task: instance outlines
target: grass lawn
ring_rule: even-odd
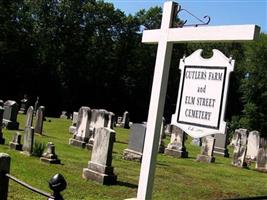
[[[55,173],[61,173],[66,179],[68,184],[67,188],[62,194],[66,200],[92,200],[101,199],[99,200],[123,199],[136,197],[140,168],[140,163],[123,160],[122,157],[123,151],[127,146],[129,130],[119,128],[115,128],[116,134],[116,142],[113,149],[113,165],[118,176],[118,184],[113,186],[103,186],[93,181],[87,181],[82,178],[82,170],[86,167],[91,155],[91,151],[74,147],[69,145],[68,141],[71,136],[68,132],[68,128],[71,124],[71,120],[52,118],[48,117],[44,124],[44,136],[35,135],[35,140],[46,143],[51,140],[56,146],[56,153],[61,161],[62,165],[51,165],[40,162],[39,158],[35,157],[28,157],[17,151],[10,150],[8,143],[16,131],[10,131],[3,128],[4,137],[6,140],[6,145],[0,145],[0,152],[8,153],[11,157],[11,174],[16,177],[39,189],[49,192],[48,181]],[[209,164],[203,163],[199,163],[195,161],[197,155],[200,151],[200,147],[192,146],[188,140],[186,146],[189,153],[189,158],[183,159],[179,159],[164,155],[158,153],[155,180],[153,195],[153,199],[171,200],[182,199],[180,200],[207,199],[218,199],[234,197],[242,197],[267,195],[267,174],[254,171],[254,164],[247,169],[242,169],[231,166],[231,160],[232,150],[230,147],[230,158],[225,158],[217,156],[215,163]],[[10,180],[9,185],[9,200],[13,200],[46,199],[46,198],[30,191]],[[18,120],[20,124],[20,129],[24,129],[25,119],[25,115],[18,115]],[[167,137],[165,144],[170,140]],[[24,130],[19,130],[22,134]]]

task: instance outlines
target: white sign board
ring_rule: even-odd
[[[230,72],[232,72],[234,67],[234,61],[227,57],[218,50],[213,50],[213,56],[208,59],[204,59],[201,55],[202,51],[201,49],[196,51],[188,57],[180,60],[180,66],[181,74],[178,99],[177,102],[176,112],[172,117],[172,124],[176,125],[179,127],[191,136],[195,138],[217,133],[225,134],[226,123],[224,120],[225,109],[226,103]]]

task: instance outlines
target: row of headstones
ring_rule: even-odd
[[[21,141],[21,134],[17,131],[11,142],[9,142],[10,149],[16,150],[19,151],[23,151],[23,154],[30,156],[31,156],[33,151],[34,137],[34,133],[42,133],[43,122],[44,112],[44,107],[42,106],[41,105],[37,111],[36,118],[36,123],[35,127],[37,131],[32,127],[33,120],[34,110],[32,106],[30,106],[27,111],[25,126],[24,131],[24,142],[22,146]],[[51,142],[49,142],[47,146],[47,151],[42,155],[43,156],[39,159],[44,162],[55,163],[60,163],[60,161],[55,153],[55,145]],[[0,109],[0,144],[5,144],[5,140],[3,137],[2,126],[2,122],[4,110],[1,106]]]
[[[94,143],[94,139],[98,128],[105,127],[110,128],[108,129],[113,129],[115,117],[115,113],[109,112],[103,109],[91,109],[88,107],[81,107],[79,110],[77,117],[77,122],[75,127],[75,121],[73,121],[73,123],[69,130],[73,133],[73,137],[69,139],[69,144],[83,148],[92,149]],[[72,119],[76,119],[75,114],[74,114]]]
[[[246,165],[245,160],[250,160],[256,158],[256,169],[264,171],[267,171],[267,147],[266,142],[263,138],[260,146],[260,140],[258,131],[253,131],[249,133],[248,140],[246,135],[248,134],[246,129],[236,129],[234,136],[234,149],[232,165],[241,167]],[[180,158],[187,158],[188,156],[185,145],[186,133],[179,128],[175,126],[171,126],[171,135],[170,142],[165,149],[164,145],[163,140],[164,131],[162,127],[160,141],[158,152],[168,155]],[[128,148],[124,150],[123,154],[123,158],[127,160],[136,160],[141,162],[142,158],[146,128],[146,124],[133,124],[130,134],[129,139]],[[199,155],[197,155],[196,161],[202,162],[206,162],[211,163],[216,161],[214,156],[216,141],[218,138],[222,140],[217,143],[217,149],[221,149],[222,151],[216,153],[228,157],[229,157],[228,151],[226,147],[226,136],[219,138],[224,135],[221,134],[219,137],[217,135],[213,136],[207,136],[200,139],[201,143],[201,151]],[[219,147],[219,143],[221,143],[221,147]],[[226,154],[221,153],[226,151]]]
[[[247,167],[248,164],[253,161],[256,161],[255,169],[259,171],[262,171],[267,172],[267,142],[265,138],[261,138],[259,132],[257,131],[252,131],[248,133],[248,129],[236,129],[231,143],[234,147],[233,157],[233,161],[232,164],[239,167]]]

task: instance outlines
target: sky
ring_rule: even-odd
[[[234,25],[255,24],[261,27],[261,32],[267,33],[267,0],[181,0],[177,1],[174,1],[181,5],[182,9],[185,9],[196,16],[201,19],[206,15],[210,16],[211,20],[209,24],[210,26],[221,25]],[[133,14],[133,15],[141,9],[148,9],[151,7],[158,6],[162,7],[166,0],[105,0],[105,2],[110,2],[114,4],[115,8],[119,9],[126,14]],[[183,20],[188,20],[188,24],[197,22],[184,11],[180,11],[179,18]]]

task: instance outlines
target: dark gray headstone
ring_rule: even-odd
[[[35,115],[37,111],[38,110],[40,102],[39,104],[39,96],[37,96],[34,106],[34,111]]]
[[[236,141],[235,143],[233,155],[232,165],[239,167],[243,167],[247,166],[247,162],[246,164],[245,160],[247,148],[247,129],[236,129],[235,132]]]
[[[125,127],[127,129],[131,127],[129,125],[130,121],[129,116],[129,112],[127,111],[125,111],[123,115],[122,124],[124,129]]]
[[[124,150],[123,157],[124,159],[128,160],[132,160],[141,161],[142,157],[143,150],[144,146],[145,135],[146,131],[146,125],[137,123],[132,125],[129,138],[128,148]]]
[[[214,138],[215,138],[214,154],[219,155],[226,157],[229,157],[229,155],[227,147],[227,133],[225,134],[215,134]]]
[[[117,176],[114,174],[112,164],[112,156],[113,144],[115,140],[115,131],[112,130],[107,128],[102,127],[96,130],[95,139],[92,152],[91,160],[88,164],[88,168],[84,168],[83,171],[83,175],[82,173],[83,178],[88,179],[94,180],[104,185],[116,184]]]
[[[0,106],[0,144],[4,144],[5,143],[5,139],[3,138],[2,125],[3,118],[4,108]]]
[[[171,125],[170,129],[171,133],[171,137],[170,142],[165,150],[164,154],[180,158],[186,158],[188,157],[188,153],[184,144],[185,142],[185,132],[180,129],[179,127],[172,125]]]
[[[18,104],[15,101],[9,100],[4,103],[4,109],[3,120],[4,126],[8,129],[17,130],[19,126],[19,124],[17,121],[18,108]]]
[[[36,114],[36,120],[34,130],[35,133],[42,134],[43,130],[43,126],[44,116],[45,108],[44,106],[40,106],[37,111]]]

